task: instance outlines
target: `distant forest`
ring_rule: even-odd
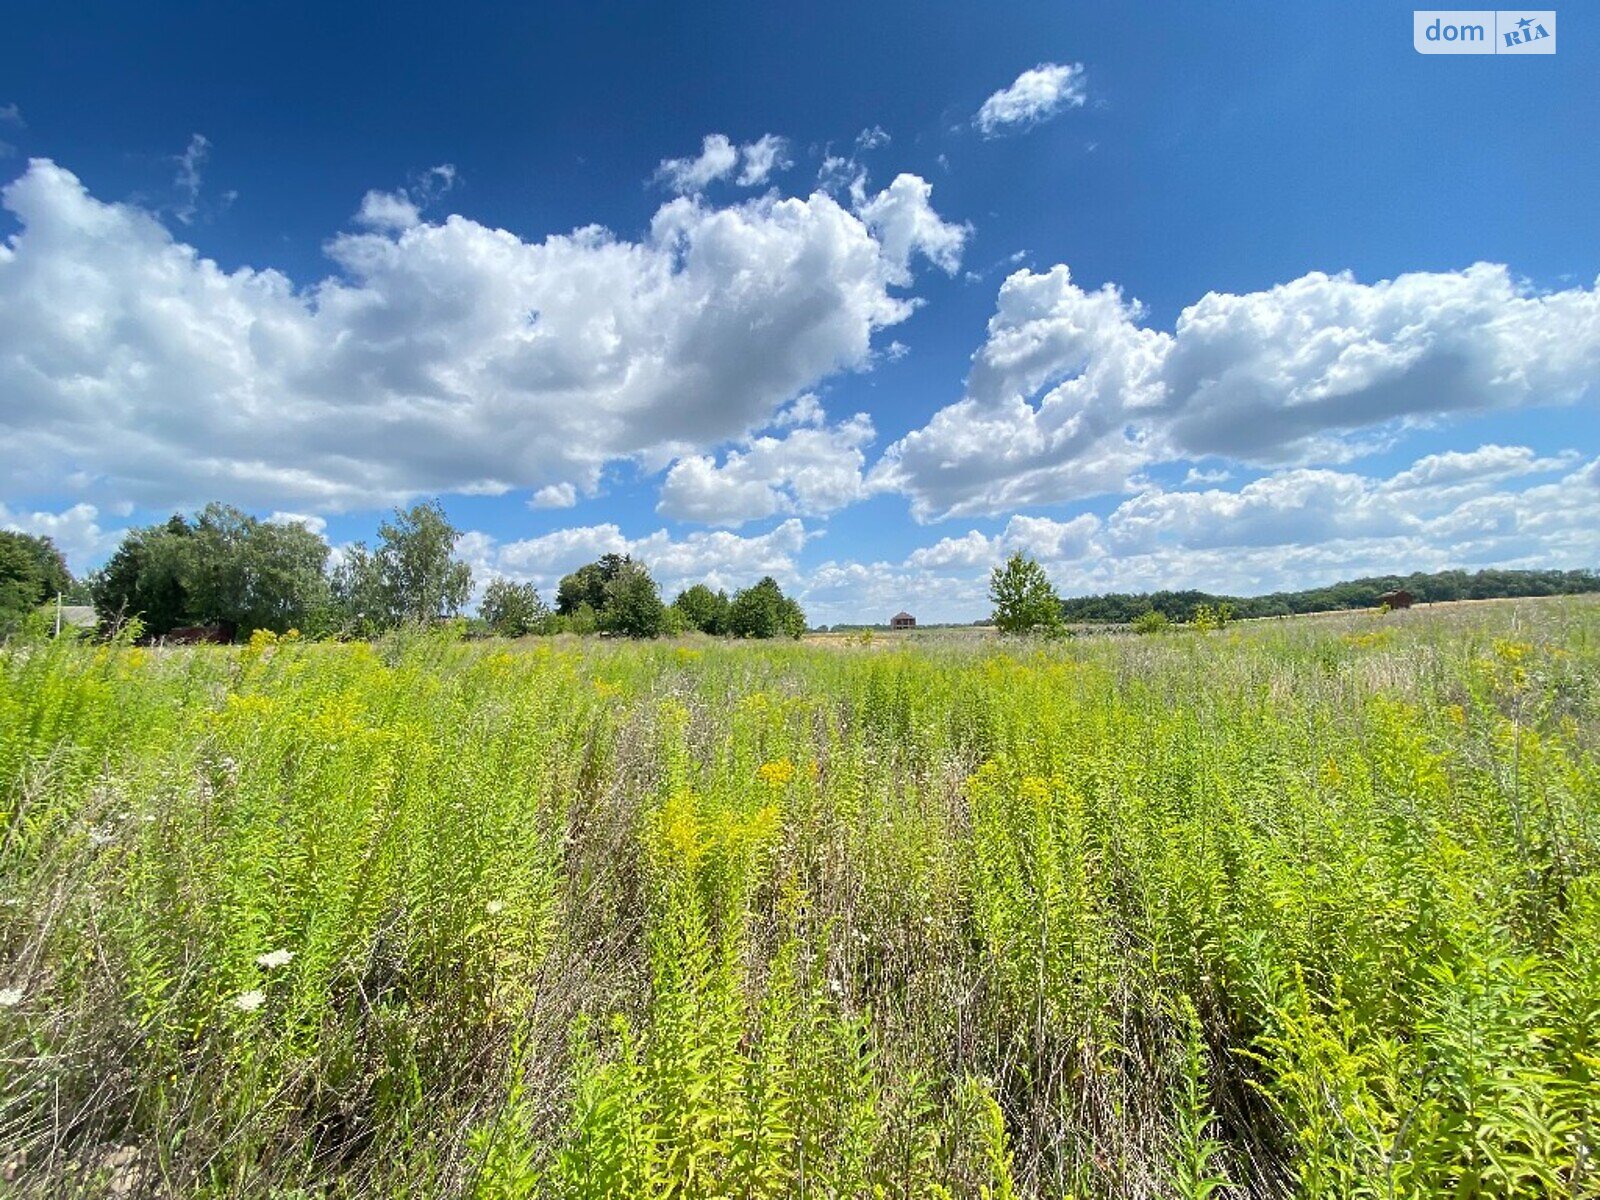
[[[1511,570],[1487,569],[1472,573],[1456,570],[1428,574],[1390,575],[1352,580],[1318,588],[1249,597],[1219,595],[1190,590],[1132,594],[1118,593],[1063,599],[1063,619],[1069,623],[1127,623],[1146,611],[1159,611],[1173,622],[1189,622],[1198,606],[1228,604],[1233,618],[1255,618],[1376,607],[1380,595],[1395,590],[1409,591],[1417,603],[1460,600],[1523,597],[1600,592],[1600,573],[1592,570]]]

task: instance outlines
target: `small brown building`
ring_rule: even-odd
[[[1385,606],[1391,610],[1408,609],[1414,604],[1414,597],[1410,592],[1403,589],[1387,592],[1378,597],[1379,606]]]
[[[890,630],[907,630],[916,628],[916,619],[909,613],[902,611],[893,616],[890,621]]]

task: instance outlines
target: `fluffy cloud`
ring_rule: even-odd
[[[950,275],[957,270],[970,227],[944,222],[931,206],[932,185],[915,175],[899,174],[887,189],[859,204],[857,211],[879,242],[887,260],[895,265],[894,281],[903,285],[909,284],[911,276],[910,266],[914,252],[922,255]]]
[[[467,534],[457,548],[472,565],[479,584],[497,576],[534,583],[552,599],[560,577],[606,553],[630,554],[646,564],[669,601],[680,590],[699,582],[730,590],[749,585],[768,573],[790,587],[799,579],[798,555],[811,535],[799,519],[788,519],[764,534],[745,537],[725,531],[697,532],[675,540],[664,529],[632,540],[612,523],[561,530],[530,539],[502,542],[482,533]]]
[[[1147,433],[1130,426],[1126,414],[1151,409],[1161,394],[1157,374],[1169,337],[1135,325],[1143,310],[1110,285],[1089,293],[1073,284],[1065,266],[1040,276],[1024,269],[1004,282],[984,346],[975,357],[966,398],[937,412],[929,424],[891,445],[874,472],[874,483],[909,494],[916,519],[996,511],[1126,488],[1130,474],[1148,460]],[[1056,385],[1035,409],[1028,398],[1049,383]]]
[[[1570,450],[1554,456],[1540,457],[1527,447],[1489,444],[1469,452],[1451,451],[1425,456],[1389,481],[1385,488],[1391,492],[1401,492],[1415,489],[1431,491],[1448,488],[1455,492],[1462,490],[1478,491],[1498,481],[1531,474],[1548,473],[1573,467],[1582,457]]]
[[[1580,288],[1541,295],[1517,284],[1503,265],[1479,264],[1461,272],[1410,274],[1372,284],[1321,272],[1245,296],[1211,293],[1182,312],[1172,334],[1145,328],[1142,307],[1109,284],[1090,292],[1073,282],[1065,265],[1040,274],[1025,269],[1006,279],[963,397],[888,449],[874,473],[875,483],[907,492],[917,518],[986,513],[1133,488],[1137,471],[1152,464],[1213,457],[1263,465],[1350,459],[1399,429],[1458,413],[1581,400],[1600,382],[1600,291]]]
[[[703,140],[699,156],[664,160],[657,167],[656,179],[681,195],[697,195],[713,182],[729,178],[738,172],[735,182],[742,187],[762,186],[773,172],[783,170],[793,164],[786,158],[787,143],[784,138],[768,133],[754,142],[737,148],[725,134],[708,134]]]
[[[411,185],[391,191],[368,190],[355,217],[356,223],[370,229],[388,232],[403,231],[421,223],[423,210],[452,189],[456,181],[456,167],[447,163],[430,168],[414,179]]]
[[[681,194],[693,194],[701,191],[714,181],[725,178],[737,168],[740,154],[729,138],[722,134],[710,134],[703,139],[702,150],[699,156],[664,160],[657,167],[656,178]]]
[[[370,229],[389,231],[400,231],[408,229],[421,223],[421,214],[417,205],[407,197],[404,191],[391,192],[368,190],[355,217],[357,223]]]
[[[320,536],[326,533],[327,523],[324,518],[314,515],[280,511],[274,511],[265,520],[269,523],[284,525],[289,524],[297,524]]]
[[[685,197],[664,204],[638,242],[592,227],[532,243],[461,217],[411,224],[409,212],[373,204],[367,230],[337,235],[326,246],[340,273],[306,288],[271,270],[225,270],[178,241],[145,210],[96,200],[68,170],[38,159],[2,193],[23,229],[0,248],[0,461],[16,495],[60,489],[160,508],[221,498],[240,503],[311,510],[374,506],[421,494],[557,488],[593,490],[607,461],[631,459],[652,470],[765,426],[782,404],[831,373],[870,365],[873,334],[908,317],[913,302],[895,294],[914,252],[949,263],[953,236],[928,206],[925,185],[904,176],[885,194],[863,197],[860,215],[821,192],[804,199],[769,196],[721,209]]]
[[[656,511],[677,519],[732,526],[780,513],[825,514],[846,506],[864,497],[864,449],[876,436],[869,416],[860,413],[836,426],[800,426],[780,437],[764,436],[747,440],[742,448],[730,451],[720,466],[712,456],[694,456],[677,461],[667,475]]]
[[[786,169],[793,164],[786,158],[787,142],[781,137],[767,133],[756,141],[743,147],[741,153],[743,165],[736,181],[740,186],[751,187],[765,184],[773,172]]]
[[[975,123],[983,134],[991,137],[1009,130],[1029,127],[1049,119],[1065,107],[1082,107],[1087,97],[1085,72],[1082,64],[1042,64],[1037,67],[1023,72],[1011,85],[992,94],[982,105],[975,117]]]
[[[576,506],[577,498],[576,490],[571,483],[560,483],[546,486],[537,490],[529,500],[530,508],[570,508]]]
[[[0,528],[50,538],[66,559],[71,570],[80,575],[100,564],[119,542],[125,529],[107,530],[101,527],[99,510],[92,504],[80,503],[60,512],[38,511],[16,513],[0,502]]]
[[[930,546],[914,550],[905,561],[907,567],[936,569],[990,567],[1011,554],[1020,552],[1044,562],[1077,561],[1098,550],[1097,538],[1102,528],[1101,520],[1092,514],[1083,514],[1065,522],[1041,517],[1013,516],[1000,533],[989,537],[975,530],[959,537],[947,537]]]
[[[1340,471],[1299,468],[1275,472],[1235,490],[1146,491],[1123,502],[1104,518],[1085,513],[1067,521],[1014,515],[996,535],[973,530],[913,551],[901,564],[829,564],[822,595],[833,620],[848,619],[853,594],[880,608],[898,595],[921,599],[924,620],[970,620],[988,610],[981,593],[990,567],[1018,549],[1042,561],[1065,594],[1192,587],[1243,595],[1293,589],[1369,574],[1496,566],[1582,567],[1600,558],[1600,459],[1585,462],[1575,453],[1541,456],[1526,448],[1489,445],[1474,451],[1429,455],[1387,479]]]

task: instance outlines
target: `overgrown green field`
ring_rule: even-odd
[[[173,652],[37,644],[0,651],[0,1161],[12,1196],[546,1197],[633,1196],[1595,1196],[1600,1171],[1600,604],[1574,599],[1035,645],[462,644],[427,636],[356,645],[270,644]]]

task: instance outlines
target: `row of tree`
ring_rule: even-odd
[[[79,603],[86,598],[86,592],[72,577],[63,556],[50,538],[0,529],[0,636],[4,636],[43,604],[61,597],[68,603]]]
[[[470,567],[454,557],[460,534],[434,502],[399,511],[380,525],[375,547],[356,542],[334,558],[324,538],[301,524],[265,522],[229,506],[212,504],[190,517],[176,515],[164,523],[130,530],[105,566],[84,582],[75,581],[50,538],[0,530],[0,637],[56,595],[70,602],[92,601],[103,630],[113,631],[136,619],[151,637],[188,625],[223,625],[244,633],[256,629],[367,636],[408,623],[425,623],[460,613],[473,593]],[[1489,570],[1369,577],[1301,591],[1242,598],[1188,590],[1062,598],[1039,563],[1017,553],[991,573],[992,623],[1004,633],[1053,632],[1068,622],[1154,625],[1159,621],[1186,623],[1373,607],[1384,592],[1403,589],[1422,602],[1600,592],[1600,573],[1590,570]],[[691,631],[743,638],[799,637],[806,629],[806,615],[770,576],[732,595],[697,583],[666,604],[646,566],[627,555],[607,554],[560,579],[553,611],[532,586],[498,578],[487,586],[478,614],[488,628],[504,637],[566,632],[648,637]]]
[[[663,602],[658,586],[645,565],[627,555],[607,554],[560,579],[553,611],[546,606],[534,586],[497,578],[487,586],[478,614],[496,634],[509,637],[560,632],[588,633],[595,631],[633,637],[649,637],[697,631],[712,635],[749,638],[798,637],[806,630],[806,617],[795,599],[784,596],[779,585],[770,575],[732,596],[699,583],[680,593],[670,605]]]
[[[1142,613],[1155,611],[1173,622],[1191,622],[1199,609],[1217,610],[1227,605],[1235,618],[1256,618],[1377,607],[1380,595],[1397,590],[1409,591],[1416,601],[1426,603],[1460,600],[1529,597],[1600,592],[1600,574],[1592,570],[1515,570],[1487,569],[1472,573],[1461,570],[1359,578],[1317,588],[1247,597],[1214,594],[1198,591],[1158,591],[1150,593],[1115,593],[1066,599],[1061,603],[1064,621],[1090,623],[1131,623]]]
[[[185,626],[224,626],[242,636],[257,628],[281,632],[293,628],[314,636],[370,636],[401,625],[429,623],[461,613],[473,594],[471,569],[454,555],[460,534],[434,501],[399,511],[380,525],[376,545],[357,542],[334,555],[321,535],[299,523],[265,522],[228,505],[212,504],[192,516],[176,515],[164,523],[130,530],[104,567],[89,579],[86,588],[104,632],[115,632],[136,619],[143,634],[157,638]],[[485,628],[505,636],[567,632],[649,637],[691,630],[738,637],[799,636],[805,629],[804,614],[770,576],[732,596],[696,584],[667,606],[645,564],[626,555],[608,554],[561,579],[553,612],[532,585],[495,578],[485,589],[478,615]],[[0,601],[23,614],[73,583],[64,563],[46,539],[0,535]]]
[[[1191,590],[1131,594],[1119,593],[1062,599],[1041,565],[1019,552],[991,572],[992,624],[1005,633],[1058,632],[1065,623],[1129,624],[1141,632],[1153,632],[1174,622],[1216,628],[1232,620],[1377,607],[1383,594],[1405,589],[1419,602],[1526,597],[1600,592],[1600,573],[1590,570],[1482,570],[1471,575],[1463,570],[1370,577],[1294,592],[1280,592],[1254,597],[1226,596]]]
[[[398,511],[380,526],[377,547],[355,542],[329,567],[331,549],[321,535],[299,523],[265,522],[230,506],[211,504],[190,518],[177,514],[164,523],[130,530],[104,567],[89,579],[89,590],[101,626],[109,633],[136,619],[149,636],[162,636],[181,626],[226,626],[245,634],[257,628],[281,632],[294,628],[316,635],[343,633],[367,635],[405,623],[428,621],[460,612],[472,593],[470,568],[453,557],[459,535],[435,502]]]

